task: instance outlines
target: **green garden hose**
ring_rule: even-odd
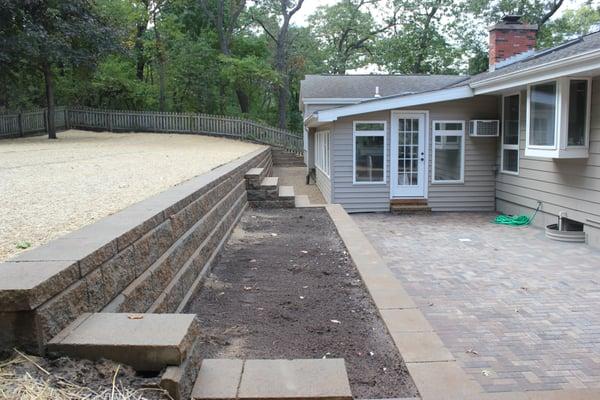
[[[540,208],[542,203],[539,201],[537,207],[531,217],[524,215],[500,215],[495,218],[493,222],[497,224],[509,225],[514,226],[522,226],[529,225],[534,219]]]

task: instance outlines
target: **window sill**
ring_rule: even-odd
[[[526,147],[524,156],[529,157],[534,157],[556,159],[580,159],[589,158],[589,149],[586,147],[569,147],[562,149],[544,149],[532,148]]]
[[[453,181],[431,181],[431,184],[434,185],[459,185],[464,184],[464,180],[455,180]]]

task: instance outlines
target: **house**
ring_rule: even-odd
[[[537,26],[523,23],[518,17],[510,16],[490,28],[489,71],[473,76],[331,76],[309,75],[302,81],[300,105],[305,117],[305,162],[309,168],[315,168],[317,185],[328,202],[342,204],[348,212],[366,212],[389,211],[390,207],[421,206],[436,211],[496,211],[512,214],[530,214],[540,205],[540,211],[534,222],[541,226],[556,222],[558,215],[583,224],[588,243],[600,247],[600,32],[587,35],[547,50],[535,50]]]

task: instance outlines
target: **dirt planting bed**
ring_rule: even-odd
[[[257,358],[261,359],[296,358],[345,358],[353,395],[358,398],[385,398],[414,397],[417,392],[400,355],[377,313],[376,309],[328,215],[324,209],[251,210],[245,213],[226,246],[222,256],[195,299],[190,303],[185,311],[198,314],[204,334],[203,358]]]

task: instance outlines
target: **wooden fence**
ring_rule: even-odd
[[[131,131],[143,132],[205,134],[237,138],[277,146],[298,154],[303,154],[303,138],[289,131],[276,128],[249,120],[240,118],[203,114],[135,111],[104,110],[89,108],[76,108],[58,107],[54,114],[56,129],[68,129],[72,128],[102,130],[117,132]],[[0,114],[0,137],[11,137],[46,131],[48,112],[44,109],[28,112]]]

